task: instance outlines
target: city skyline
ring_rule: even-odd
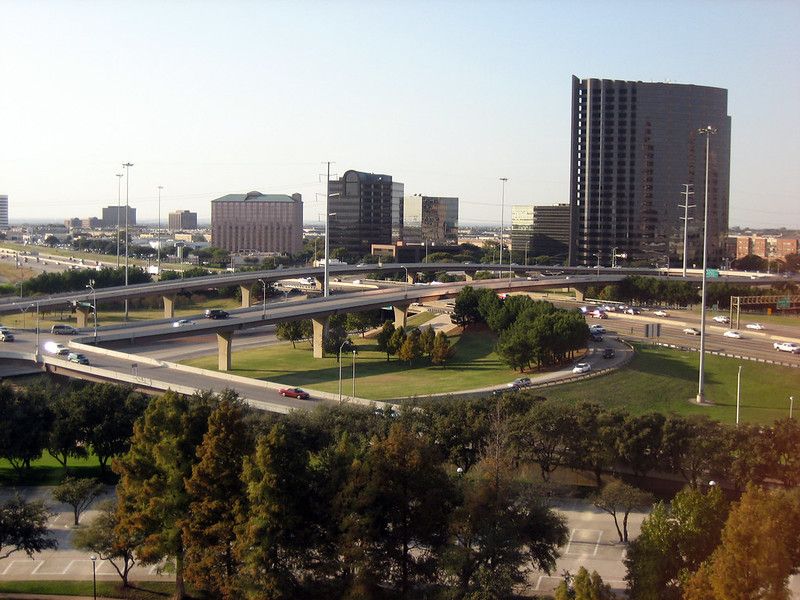
[[[131,161],[130,202],[145,223],[157,220],[157,186],[162,185],[161,221],[173,210],[195,210],[201,223],[209,221],[211,200],[229,192],[302,193],[305,207],[304,222],[316,222],[324,211],[324,160],[336,161],[331,173],[340,176],[348,169],[389,174],[405,184],[405,194],[460,197],[459,224],[500,225],[500,177],[507,177],[504,221],[511,223],[511,205],[569,202],[570,76],[684,83],[728,89],[731,136],[730,226],[800,228],[797,194],[792,186],[797,138],[788,134],[800,124],[792,105],[800,84],[785,73],[800,49],[794,33],[800,20],[800,6],[785,2],[737,3],[732,11],[712,2],[645,5],[572,3],[563,5],[524,2],[367,4],[361,2],[276,4],[108,4],[5,1],[0,31],[8,50],[0,68],[5,90],[0,102],[5,143],[0,148],[0,193],[9,195],[10,220],[99,216],[102,207],[116,204],[120,164]],[[670,35],[653,36],[654,27]]]

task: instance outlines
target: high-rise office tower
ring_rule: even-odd
[[[413,195],[404,197],[403,206],[403,231],[402,238],[405,243],[450,244],[456,244],[458,239],[458,198],[452,197],[435,197],[419,195]]]
[[[570,208],[569,204],[547,205],[534,205],[512,205],[511,242],[511,255],[513,261],[526,264],[531,259],[538,256],[546,256],[563,263],[567,256],[570,232]]]
[[[683,255],[683,185],[690,184],[694,192],[688,203],[697,205],[689,214],[688,247],[689,264],[702,262],[706,138],[697,131],[709,125],[717,130],[710,142],[708,243],[710,264],[718,263],[723,254],[728,224],[731,120],[727,113],[727,89],[691,85],[577,78],[572,76],[572,114],[570,203],[571,209],[569,262],[574,265],[611,265],[615,247],[617,254],[627,254],[629,260],[665,261],[666,255],[677,261]]]
[[[168,227],[170,231],[187,230],[192,230],[197,229],[197,213],[186,210],[181,210],[179,211],[174,211],[169,213],[168,218]]]
[[[268,194],[253,191],[246,194],[230,194],[211,201],[212,245],[233,252],[272,252],[293,254],[302,251],[302,227],[303,209],[302,196],[298,192],[292,195]]]
[[[124,205],[119,206],[113,205],[102,208],[102,221],[101,226],[108,228],[119,226],[124,229],[126,222],[125,218],[126,210],[126,206]],[[136,225],[136,208],[128,206],[127,208],[128,218],[127,222],[130,227]]]
[[[403,200],[404,184],[392,181],[391,175],[367,173],[348,169],[340,179],[328,181],[329,213],[334,213],[329,218],[329,244],[331,249],[344,248],[348,253],[365,254],[369,253],[371,244],[391,244],[401,239],[403,218]]]
[[[0,195],[0,229],[5,229],[9,228],[8,198],[8,195]]]

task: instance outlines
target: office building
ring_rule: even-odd
[[[734,259],[740,259],[749,255],[753,255],[770,260],[784,260],[787,255],[800,253],[800,239],[796,238],[787,238],[776,236],[732,236],[729,238],[735,246],[735,250]]]
[[[569,257],[571,265],[595,265],[599,259],[601,264],[610,265],[613,248],[635,261],[663,262],[667,254],[674,261],[682,260],[683,250],[683,184],[691,184],[694,192],[689,203],[697,206],[689,211],[688,250],[689,264],[702,262],[706,137],[697,130],[710,125],[717,129],[710,142],[708,244],[710,265],[718,264],[723,252],[728,223],[731,119],[727,114],[727,89],[692,85],[592,79],[572,77],[571,179],[570,184],[571,227]]]
[[[95,217],[87,217],[82,219],[81,220],[81,227],[85,229],[94,229],[103,227],[104,224],[102,220]]]
[[[126,224],[125,218],[126,210],[126,205],[115,206],[109,206],[102,209],[102,226],[108,228],[116,228],[118,225],[123,228]],[[136,208],[128,206],[127,209],[128,219],[127,223],[129,227],[136,225]]]
[[[197,213],[186,210],[170,212],[168,216],[168,227],[170,231],[191,230],[197,229]]]
[[[419,195],[413,195],[404,197],[403,204],[402,240],[408,244],[456,244],[458,240],[458,198],[452,197],[435,197]]]
[[[0,229],[9,229],[8,195],[0,195]]]
[[[284,254],[293,254],[302,251],[302,229],[303,209],[302,196],[298,193],[291,195],[267,194],[254,191],[247,194],[230,194],[211,201],[212,240],[213,245],[235,253],[274,252]]]
[[[80,228],[82,223],[80,218],[75,217],[73,218],[69,218],[64,221],[64,226],[69,229],[76,229]]]
[[[521,264],[527,264],[533,257],[542,256],[547,256],[562,262],[567,258],[570,236],[570,204],[546,205],[534,205],[512,205],[511,242],[511,250],[512,260]]]
[[[348,170],[340,179],[328,181],[329,213],[334,213],[329,219],[330,226],[329,243],[331,249],[343,248],[350,253],[364,255],[368,254],[372,244],[391,244],[402,239],[404,185],[394,181],[391,176]]]

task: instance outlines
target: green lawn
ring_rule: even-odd
[[[4,581],[0,582],[0,592],[6,593],[33,594],[47,594],[67,596],[78,596],[93,597],[93,582],[89,581]],[[97,581],[97,595],[101,597],[119,598],[129,600],[151,600],[162,599],[169,596],[174,592],[175,586],[174,582],[165,582],[139,581],[133,582],[134,587],[126,589],[114,581],[102,581]]]
[[[45,451],[39,460],[32,462],[31,472],[21,481],[7,460],[0,459],[0,484],[13,485],[58,485],[67,473],[77,477],[100,477],[100,469],[98,460],[92,453],[85,459],[70,458],[67,463],[68,467],[67,472],[50,454]],[[113,477],[110,473],[110,465],[106,478]]]
[[[537,392],[550,398],[572,403],[581,400],[593,400],[609,406],[621,407],[632,413],[657,412],[686,414],[706,414],[722,422],[735,423],[736,387],[738,365],[742,364],[742,382],[740,420],[744,422],[770,423],[776,419],[789,416],[789,395],[800,396],[800,369],[763,364],[708,355],[705,362],[705,390],[707,399],[713,402],[713,406],[699,406],[688,401],[697,394],[699,357],[697,352],[682,352],[669,349],[640,346],[634,359],[625,369],[609,375],[585,381],[542,389]]]

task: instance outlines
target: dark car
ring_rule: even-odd
[[[602,335],[594,333],[590,333],[590,337],[591,341],[598,342],[602,342],[603,338]]]
[[[615,352],[613,348],[605,348],[602,353],[602,357],[606,359],[614,358],[615,356]]]
[[[309,399],[310,395],[302,389],[298,388],[287,388],[278,390],[281,396],[303,399]]]
[[[72,352],[68,354],[67,359],[68,361],[73,362],[84,365],[89,365],[89,361],[87,357],[83,354],[79,353],[72,353]]]
[[[207,309],[205,312],[205,318],[214,319],[225,319],[229,317],[229,313],[227,311],[220,309]]]

